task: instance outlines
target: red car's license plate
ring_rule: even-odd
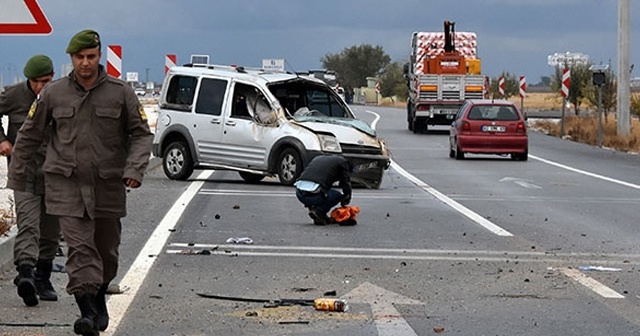
[[[507,127],[503,126],[487,125],[483,125],[482,127],[482,131],[485,132],[505,132]]]

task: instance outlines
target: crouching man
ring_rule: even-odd
[[[298,199],[305,207],[309,209],[309,215],[313,220],[315,225],[325,225],[333,222],[327,215],[331,209],[339,203],[343,206],[350,204],[352,194],[351,177],[354,167],[347,159],[340,155],[322,155],[313,158],[295,183],[296,189],[296,195]],[[342,192],[332,187],[335,182],[339,182],[338,187],[342,189]]]

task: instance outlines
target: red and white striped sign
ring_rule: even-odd
[[[13,35],[22,34],[51,34],[52,27],[36,0],[0,0],[0,35],[9,34]]]
[[[526,80],[525,76],[520,76],[519,81],[519,94],[521,98],[524,98],[526,95]]]
[[[380,84],[378,81],[375,85],[375,89],[378,94],[380,91]]]
[[[504,97],[505,95],[505,81],[504,77],[501,76],[500,78],[499,76],[498,89],[500,96]]]
[[[117,78],[122,79],[122,47],[119,45],[109,45],[107,52],[107,74],[113,77]]]
[[[565,68],[563,69],[562,80],[561,93],[564,98],[566,98],[569,96],[570,78],[570,70],[569,68]]]
[[[165,74],[168,72],[171,67],[176,66],[177,62],[177,58],[175,54],[167,54],[165,60]]]

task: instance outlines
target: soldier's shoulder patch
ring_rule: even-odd
[[[147,121],[147,117],[143,106],[140,106],[139,109],[139,113],[142,120],[146,122]]]
[[[37,106],[38,100],[36,99],[31,105],[29,110],[28,113],[27,117],[30,119],[32,119],[35,114],[35,113]]]

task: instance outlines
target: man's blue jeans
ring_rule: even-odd
[[[340,203],[344,195],[339,191],[335,189],[330,189],[325,193],[310,193],[302,191],[296,188],[296,195],[299,201],[304,204],[306,208],[314,207],[320,212],[325,215],[335,206]]]

